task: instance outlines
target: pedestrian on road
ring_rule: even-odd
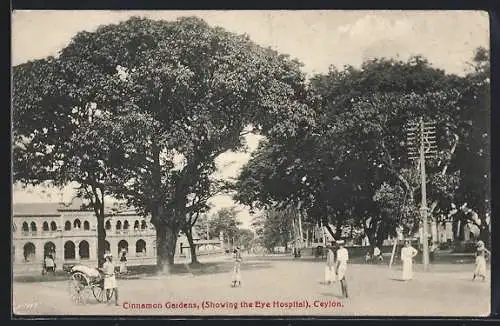
[[[126,250],[122,251],[122,254],[120,258],[120,274],[126,274],[127,272],[127,265]]]
[[[484,242],[480,240],[477,243],[476,257],[474,274],[472,280],[474,281],[477,277],[481,277],[484,282],[486,278],[486,256],[492,255],[491,254],[485,247],[485,246]]]
[[[236,247],[233,252],[233,256],[235,261],[234,265],[232,281],[232,287],[241,286],[241,266],[242,258],[241,254],[240,249],[239,247]]]
[[[51,254],[49,254],[45,257],[44,262],[44,269],[46,273],[47,273],[51,272],[53,276],[55,273],[55,263],[53,258]]]
[[[104,289],[106,292],[106,302],[109,304],[111,297],[111,293],[114,289],[115,299],[115,305],[118,306],[118,289],[117,282],[115,276],[115,266],[112,261],[112,254],[108,254],[104,256],[105,260],[106,260],[102,268],[104,275]]]
[[[325,284],[329,285],[336,282],[336,279],[335,262],[334,243],[332,242],[331,246],[328,247],[327,257],[325,269]]]
[[[413,276],[413,270],[412,272],[413,265],[413,261],[414,257],[418,254],[417,250],[411,246],[410,241],[406,240],[408,241],[405,241],[405,245],[402,249],[401,251],[402,269],[402,278],[404,281],[411,280]]]
[[[337,278],[340,282],[343,297],[348,298],[348,289],[346,277],[347,263],[349,259],[348,251],[344,246],[344,240],[338,240],[337,243],[338,247],[339,247],[336,253],[336,270]]]
[[[373,258],[377,261],[383,261],[383,257],[381,251],[378,246],[376,246],[374,247]]]

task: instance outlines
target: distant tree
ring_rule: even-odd
[[[259,243],[270,252],[274,254],[275,247],[282,246],[286,248],[288,247],[288,243],[293,240],[292,218],[284,211],[273,210],[269,210],[254,218],[252,225],[255,228]]]
[[[237,211],[235,207],[231,207],[229,208],[222,208],[220,209],[210,217],[209,222],[210,237],[212,238],[219,237],[220,233],[222,232],[224,239],[228,244],[235,245],[237,239],[239,227],[242,223],[237,218]]]
[[[236,236],[238,245],[239,245],[242,250],[249,250],[253,247],[255,235],[253,231],[249,230],[250,229],[239,228]]]

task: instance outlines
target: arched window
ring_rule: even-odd
[[[128,242],[124,240],[121,240],[118,244],[118,257],[122,252],[123,251],[124,251],[128,253]]]
[[[71,241],[67,241],[64,245],[64,259],[67,260],[71,259],[75,259],[75,244]]]
[[[136,242],[136,255],[139,256],[146,256],[146,243],[144,240],[140,239]]]
[[[86,241],[84,240],[79,243],[79,255],[80,259],[89,259],[89,243]]]
[[[23,222],[22,227],[22,231],[24,232],[28,232],[29,230],[29,226],[27,222]]]
[[[49,226],[48,222],[44,221],[43,224],[43,231],[49,231]]]
[[[137,219],[134,223],[134,230],[138,230],[139,228],[139,222]]]
[[[106,220],[105,227],[106,230],[110,230],[111,228],[111,224],[109,220],[107,222]]]
[[[90,225],[88,221],[84,221],[84,230],[89,230],[90,229]]]
[[[109,242],[107,241],[105,241],[105,252],[109,252],[111,251],[110,247],[111,247]]]
[[[73,225],[74,228],[76,229],[80,229],[81,227],[81,221],[79,219],[75,219]]]
[[[50,224],[50,227],[51,231],[57,231],[57,226],[56,222],[52,221]]]
[[[70,221],[66,221],[65,224],[65,231],[67,231],[71,230],[71,223]]]
[[[121,221],[117,221],[116,226],[116,230],[121,230],[122,225]]]
[[[52,256],[55,260],[56,247],[54,243],[52,242],[46,242],[44,246],[44,257],[49,256],[47,255],[52,255]]]
[[[129,224],[128,220],[125,220],[124,225],[123,223],[123,228],[124,230],[128,230],[129,228]]]
[[[35,259],[35,257],[36,249],[34,244],[30,242],[29,242],[24,245],[23,251],[25,261],[29,262],[30,261],[34,261]]]
[[[30,226],[31,230],[31,231],[35,232],[37,231],[37,227],[35,222],[31,222]]]
[[[141,229],[146,229],[147,227],[147,222],[144,220],[142,220],[141,225]]]

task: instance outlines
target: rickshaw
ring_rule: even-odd
[[[83,265],[76,265],[66,268],[70,275],[69,286],[70,297],[74,302],[79,304],[88,302],[91,295],[91,293],[98,303],[106,301],[106,292],[104,288],[104,275],[99,269],[90,267]],[[113,291],[109,292],[108,298],[114,295]]]

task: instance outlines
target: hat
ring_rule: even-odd
[[[339,244],[344,244],[344,240],[337,240],[336,243]]]
[[[477,246],[480,247],[484,246],[484,242],[480,240],[477,242]]]
[[[107,253],[105,254],[104,255],[104,259],[111,258],[112,258],[112,254],[111,253]]]

